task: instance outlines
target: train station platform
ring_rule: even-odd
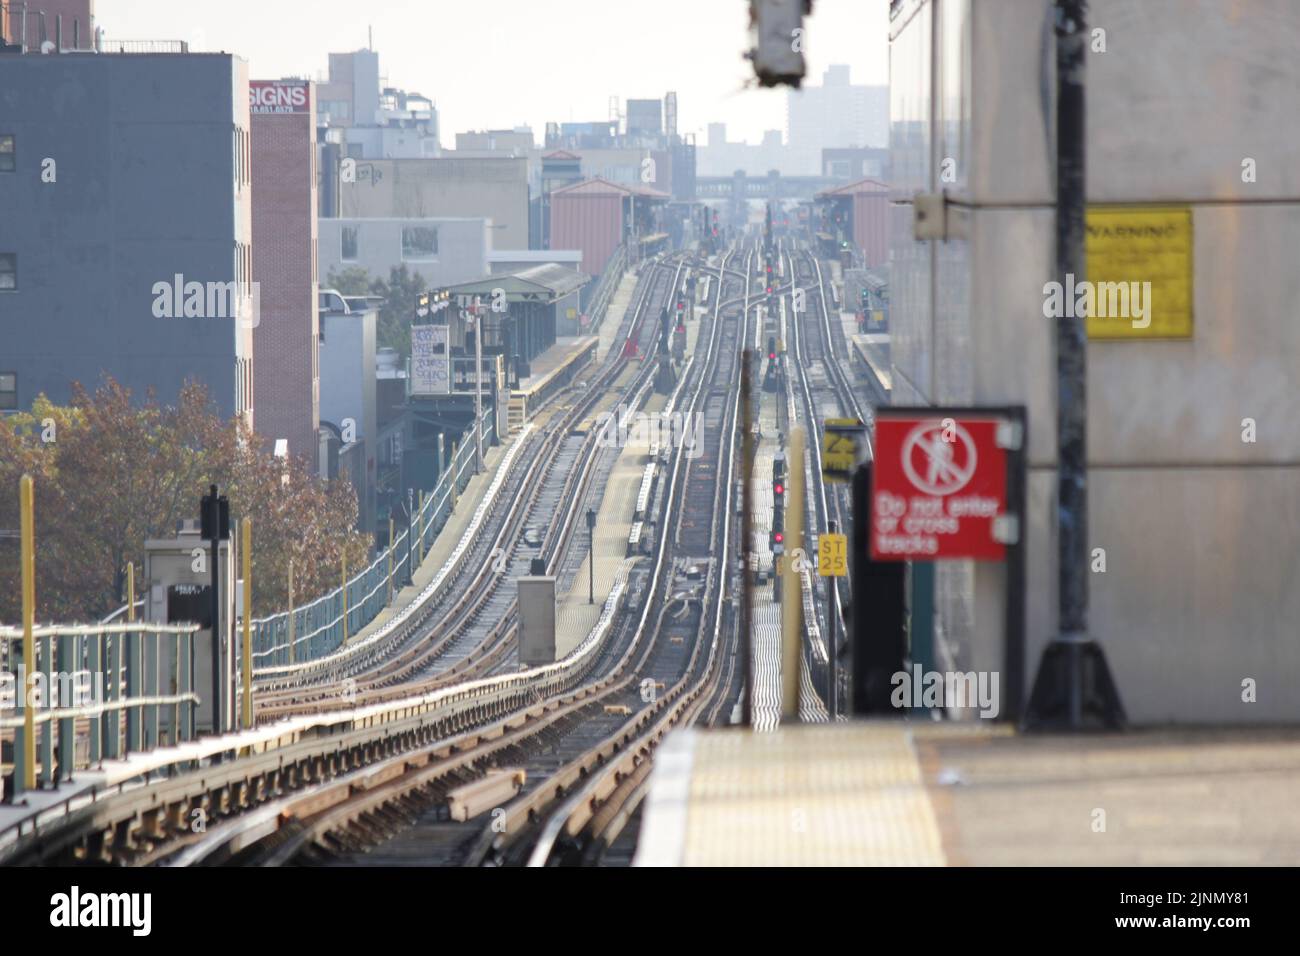
[[[596,331],[600,341],[598,355],[602,361],[614,348],[623,349],[624,342],[616,340],[627,311],[630,307],[638,280],[637,273],[629,270],[623,276],[611,299],[605,315]]]
[[[518,387],[511,391],[508,415],[509,430],[513,433],[527,421],[559,391],[577,379],[596,358],[599,339],[595,336],[573,336],[560,338],[530,362],[530,375],[520,381]]]
[[[1295,794],[1300,792],[1300,728],[1250,729],[1153,729],[1103,735],[1023,735],[1006,726],[986,723],[880,720],[824,725],[788,725],[766,735],[742,730],[677,730],[664,741],[656,755],[635,864],[653,866],[885,865],[958,866],[1085,865],[1294,865],[1300,861],[1300,814],[1295,813]]]
[[[890,337],[888,333],[855,333],[846,337],[856,357],[874,377],[886,396],[892,391],[892,381],[889,354]]]
[[[528,437],[515,434],[497,446],[485,445],[483,452],[483,471],[469,479],[457,498],[455,506],[414,571],[412,583],[398,590],[389,604],[366,626],[349,636],[348,646],[365,641],[388,623],[390,619],[411,604],[442,570],[464,537],[486,495],[492,488],[507,461],[511,464],[519,460],[518,446]]]
[[[556,623],[556,655],[561,657],[571,652],[589,635],[599,620],[603,606],[614,586],[618,572],[628,557],[628,546],[639,491],[650,456],[649,442],[641,440],[645,431],[630,428],[628,438],[610,472],[598,507],[593,549],[588,549],[585,528],[579,529],[571,547],[583,548],[587,552],[567,592],[557,596]],[[656,416],[666,408],[667,395],[651,394],[641,411],[647,416]],[[697,344],[700,322],[687,322],[686,353],[691,355]],[[589,576],[594,573],[594,602],[589,602]],[[595,563],[592,571],[593,550]]]
[[[577,531],[572,546],[588,550],[568,591],[558,598],[556,613],[556,657],[567,655],[589,635],[599,620],[604,604],[614,585],[617,573],[626,558],[635,505],[650,452],[649,443],[633,439],[624,445],[608,476],[598,510],[594,535],[594,603],[589,602],[589,580],[593,551],[589,549],[585,526]],[[651,396],[643,410],[649,416],[662,411],[667,397],[655,394]]]

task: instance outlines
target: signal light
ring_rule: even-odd
[[[778,483],[774,487],[774,491],[776,495],[782,495],[784,492],[784,488],[782,484]]]
[[[782,532],[775,532],[774,539],[776,543],[783,543],[784,537]]]

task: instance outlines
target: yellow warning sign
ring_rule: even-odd
[[[1086,308],[1088,337],[1096,339],[1190,338],[1193,332],[1193,236],[1192,213],[1190,206],[1121,206],[1097,205],[1086,210],[1087,283],[1067,283],[1063,303],[1067,309],[1077,303]]]
[[[831,533],[826,533],[819,536],[818,541],[818,575],[824,577],[843,577],[847,575],[847,538],[845,534]]]
[[[858,459],[857,436],[865,432],[865,426],[856,419],[825,419],[824,424],[822,459],[822,472],[824,480],[832,482],[845,482],[850,479]]]

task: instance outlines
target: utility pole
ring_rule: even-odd
[[[475,416],[474,429],[475,451],[475,475],[479,474],[483,471],[482,436],[481,428],[482,410],[482,307],[480,298],[476,296],[471,311],[475,319]]]
[[[1101,647],[1088,634],[1088,565],[1086,341],[1086,317],[1063,309],[1056,320],[1058,505],[1057,514],[1059,631],[1044,651],[1029,703],[1027,725],[1075,730],[1123,724],[1124,713]],[[1055,0],[1057,123],[1055,258],[1056,277],[1064,286],[1073,275],[1071,287],[1086,280],[1085,228],[1087,0]]]
[[[587,524],[589,531],[590,550],[589,559],[589,604],[594,604],[594,564],[595,560],[594,545],[594,530],[597,518],[597,513],[594,508],[589,508],[586,514]]]
[[[745,726],[752,726],[753,655],[752,651],[753,591],[753,573],[751,564],[753,556],[752,528],[753,524],[753,507],[751,485],[752,470],[756,452],[753,434],[752,367],[754,353],[746,348],[742,354],[741,374],[742,454],[741,470],[742,482],[742,510],[740,526],[742,570],[741,596],[739,612],[739,648],[744,679],[742,703],[742,720]]]
[[[229,539],[228,500],[223,496],[219,496],[217,484],[211,484],[209,494],[201,500],[201,536],[210,542],[210,599],[211,629],[212,733],[224,733],[222,681],[223,639],[225,632],[221,611],[219,562],[220,552],[220,541]]]
[[[409,586],[413,581],[413,528],[414,492],[413,488],[408,488],[406,514],[407,531],[406,536],[407,543],[406,568],[406,582]]]
[[[826,578],[827,593],[826,598],[828,631],[827,640],[828,671],[829,675],[827,703],[830,723],[835,723],[838,704],[838,638],[837,634],[838,598],[837,578],[829,574]],[[829,519],[827,529],[829,534],[835,534],[838,530],[837,522]]]

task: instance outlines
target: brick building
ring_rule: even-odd
[[[43,39],[56,44],[61,40],[62,50],[91,50],[94,44],[95,14],[95,0],[27,0],[0,0],[0,37],[12,44],[25,44],[27,52],[39,53]]]
[[[250,81],[253,214],[253,278],[258,284],[261,314],[253,335],[256,360],[254,385],[259,407],[258,432],[270,443],[286,439],[289,454],[316,461],[319,409],[318,304],[315,290],[317,261],[317,218],[315,92],[309,81],[286,80],[282,81]]]

